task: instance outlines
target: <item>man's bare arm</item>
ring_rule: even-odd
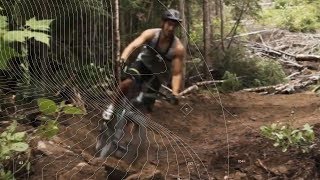
[[[153,29],[149,29],[147,30],[146,30],[138,37],[127,46],[124,50],[121,56],[121,59],[127,60],[130,55],[135,49],[140,47],[141,46],[148,40],[152,39],[154,35],[154,31]]]
[[[172,62],[172,91],[173,91],[172,93],[177,96],[179,93],[181,87],[183,72],[183,63],[185,55],[185,49],[182,44],[179,44],[176,48],[176,55]]]

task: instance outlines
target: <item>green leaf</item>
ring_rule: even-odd
[[[260,130],[263,131],[267,130],[267,127],[266,126],[262,126],[261,125]]]
[[[6,137],[8,133],[6,132],[8,131],[3,131],[5,132],[1,133],[0,137]]]
[[[309,132],[313,132],[313,130],[311,126],[310,126],[308,123],[304,125],[302,130],[308,131]]]
[[[42,137],[51,138],[56,135],[59,131],[58,122],[56,121],[51,120],[49,121],[44,125],[41,125],[38,129],[39,132]]]
[[[3,156],[9,155],[10,149],[8,146],[5,146],[1,147],[0,151],[1,149],[0,154]]]
[[[3,70],[7,69],[8,63],[9,60],[13,57],[20,56],[20,54],[16,52],[13,48],[9,47],[8,44],[3,41],[0,41],[0,69]]]
[[[20,132],[13,134],[13,136],[14,140],[18,141],[22,141],[24,139],[26,132]]]
[[[36,20],[36,18],[34,17],[30,19],[26,22],[26,26],[27,26],[34,30],[47,31],[51,30],[50,29],[50,24],[52,23],[53,19],[40,20]]]
[[[25,42],[28,37],[29,37],[29,32],[31,31],[26,31],[16,30],[14,31],[9,31],[7,32],[3,35],[3,39],[8,42],[16,42],[14,41],[21,42]]]
[[[298,132],[298,135],[297,133],[296,138],[300,140],[302,137],[302,132]]]
[[[271,128],[272,129],[276,129],[277,125],[276,123],[272,123]]]
[[[41,112],[47,115],[51,115],[55,113],[58,107],[57,106],[54,101],[50,100],[51,99],[39,98],[37,101],[39,109]]]
[[[60,104],[61,109],[62,108],[66,106],[65,102],[66,104],[66,101],[62,101]]]
[[[50,46],[50,41],[49,43],[50,39],[50,36],[44,33],[38,32],[29,32],[29,36],[27,37],[31,38],[34,37],[35,39],[36,40],[45,44],[48,46]]]
[[[283,137],[283,134],[278,134],[280,133],[273,132],[272,134],[276,136],[280,139],[283,139],[284,135]]]
[[[10,149],[18,152],[22,152],[27,150],[29,146],[28,145],[27,143],[21,142],[16,142],[18,143],[14,143],[10,145]]]
[[[300,130],[293,130],[291,133],[291,135],[296,134],[298,132],[300,132]]]
[[[276,147],[280,145],[279,142],[277,142],[272,145]]]
[[[76,107],[71,107],[67,106],[63,108],[63,112],[66,114],[74,114],[72,115],[77,114],[84,114],[84,113],[81,109]]]
[[[286,126],[282,126],[281,129],[282,130],[286,129]]]
[[[11,125],[6,128],[8,131],[8,132],[12,132],[10,133],[14,132],[17,126],[17,121],[14,121],[10,124]]]
[[[6,29],[8,25],[7,21],[7,17],[5,16],[0,16],[0,29]]]

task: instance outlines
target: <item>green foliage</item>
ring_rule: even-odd
[[[53,20],[53,19],[40,20],[36,20],[35,17],[30,19],[26,22],[27,29],[28,28],[32,29],[30,30],[40,31],[44,31],[49,32],[50,30],[50,26]]]
[[[12,172],[10,171],[5,171],[4,169],[0,169],[0,179],[3,180],[15,180],[15,179]]]
[[[58,111],[58,108],[54,101],[50,100],[51,99],[40,98],[37,100],[38,106],[40,111],[46,115],[52,115]]]
[[[315,137],[313,129],[312,130],[313,127],[308,124],[305,124],[302,129],[296,129],[291,126],[292,125],[287,124],[283,125],[280,123],[274,123],[269,126],[264,126],[260,127],[261,133],[264,136],[274,141],[274,146],[276,147],[280,147],[284,153],[285,152],[289,149],[288,148],[292,147],[300,149],[303,153],[308,152],[309,152],[312,147],[313,142]]]
[[[59,126],[58,119],[62,113],[66,114],[70,114],[74,115],[78,114],[78,115],[86,113],[83,110],[77,107],[74,107],[66,105],[64,101],[59,104],[61,105],[58,105],[53,101],[49,99],[42,98],[38,98],[37,101],[39,109],[44,115],[41,119],[41,120],[45,122],[37,129],[37,132],[41,137],[46,138],[51,138],[56,135],[59,131]],[[52,120],[53,117],[55,117],[55,120]]]
[[[3,165],[2,163],[6,160],[8,160],[17,155],[18,153],[25,152],[28,150],[29,146],[26,140],[26,132],[16,132],[17,125],[17,121],[13,121],[10,126],[7,127],[5,131],[1,133],[0,138],[0,179],[7,180],[15,179],[11,171],[6,171],[2,169]]]
[[[261,7],[259,3],[259,0],[245,0],[241,1],[233,0],[226,0],[225,3],[230,9],[231,14],[233,19],[238,19],[238,18],[242,12],[243,14],[243,18],[247,17],[258,18],[259,16],[259,14],[257,14],[261,11]]]
[[[287,29],[294,32],[315,32],[320,26],[320,5],[318,1],[299,0],[291,1],[280,0],[276,0],[274,8],[266,10],[261,14],[262,18],[262,23],[265,24],[278,26],[278,27]]]
[[[1,51],[0,60],[0,69],[7,69],[8,65],[8,60],[13,57],[17,57],[21,55],[20,54],[16,52],[13,48],[9,47],[8,43],[4,42],[5,41],[0,40],[0,53]]]
[[[19,42],[23,43],[27,41],[28,39],[35,38],[35,40],[43,43],[49,46],[50,46],[49,40],[50,36],[47,34],[40,31],[43,31],[48,32],[52,20],[41,20],[37,21],[34,17],[26,22],[26,27],[24,28],[20,28],[23,30],[16,30],[8,31],[8,27],[7,18],[6,16],[0,16],[0,48],[1,52],[0,61],[0,69],[6,69],[7,67],[7,62],[10,58],[18,56],[21,56],[18,52],[9,46],[9,43],[14,42]],[[27,55],[25,52],[21,55]],[[26,49],[26,47],[23,48]]]
[[[5,30],[6,30],[8,25],[7,21],[7,17],[5,16],[0,16],[0,29],[2,33],[4,29]]]
[[[260,59],[260,60],[256,62],[256,64],[258,69],[257,78],[253,80],[256,81],[252,84],[255,85],[257,84],[254,84],[258,81],[259,82],[257,85],[267,86],[268,85],[273,85],[278,84],[284,82],[284,80],[286,76],[279,62],[271,60]]]
[[[46,120],[44,124],[40,126],[37,130],[37,132],[40,136],[45,138],[49,138],[49,139],[58,134],[59,130],[59,123],[55,120]]]
[[[8,155],[10,158],[14,153],[18,152],[22,152],[26,151],[29,147],[27,143],[26,142],[26,132],[15,132],[17,126],[17,122],[15,120],[10,126],[5,129],[7,130],[0,134],[0,161],[6,159],[7,159]]]
[[[239,90],[241,87],[241,83],[238,79],[236,75],[236,74],[231,73],[228,71],[226,71],[223,77],[224,81],[221,86],[221,90],[224,92],[233,92]]]
[[[217,70],[218,78],[222,78],[225,74],[226,71],[231,72],[229,73],[235,74],[239,77],[241,81],[240,80],[241,87],[245,88],[261,86],[273,85],[281,83],[285,81],[286,76],[283,70],[281,65],[279,63],[272,60],[268,60],[257,57],[247,55],[242,47],[232,47],[227,49],[223,57],[221,52],[214,52],[214,59],[215,59],[213,67]]]

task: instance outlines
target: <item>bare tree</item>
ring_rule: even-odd
[[[220,0],[219,3],[220,21],[221,22],[220,26],[221,30],[220,28],[221,42],[221,47],[224,52],[224,1],[222,0]]]
[[[188,30],[186,19],[185,12],[185,0],[179,0],[179,7],[181,14],[182,22],[181,26],[182,25],[181,31],[182,33],[182,37],[181,39],[183,44],[185,48],[187,48],[188,42],[187,30]],[[184,61],[183,68],[183,79],[182,83],[181,88],[184,89],[185,80],[186,70],[186,61]]]
[[[210,46],[210,25],[209,8],[209,2],[208,0],[204,0],[203,3],[203,27],[204,51],[204,59],[205,61],[203,69],[204,73],[206,78],[208,78],[210,74],[208,70],[208,65],[210,65],[210,58],[209,54]]]
[[[120,74],[121,72],[119,63],[120,61],[120,55],[121,45],[120,38],[119,21],[119,0],[115,0],[115,33],[116,49],[116,63],[115,73],[117,81],[118,82],[120,82]]]

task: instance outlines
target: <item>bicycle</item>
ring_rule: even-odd
[[[119,159],[123,160],[128,163],[132,163],[140,158],[144,153],[145,147],[145,143],[147,136],[147,125],[146,118],[137,110],[141,109],[144,105],[144,98],[149,98],[162,99],[167,101],[172,104],[177,104],[177,101],[168,96],[164,93],[157,91],[154,93],[147,93],[140,91],[140,93],[129,101],[127,98],[122,98],[121,102],[122,108],[116,109],[114,113],[115,115],[110,122],[103,122],[100,128],[100,132],[97,144],[96,145],[96,150],[99,158],[104,158],[108,156],[113,156]],[[136,126],[135,130],[129,134],[127,131],[124,131],[129,121],[133,123],[134,126]]]

